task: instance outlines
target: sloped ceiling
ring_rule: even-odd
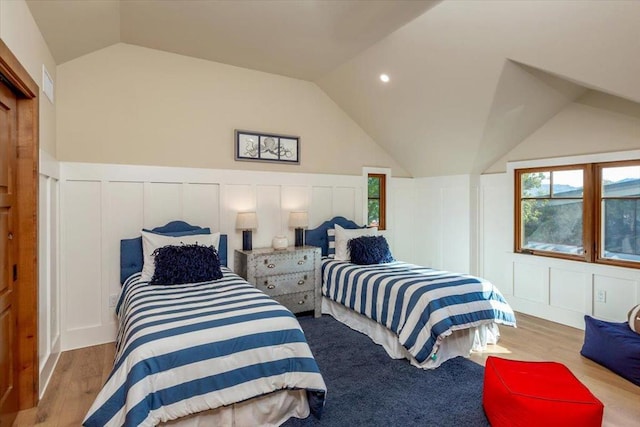
[[[589,88],[624,98],[634,103],[640,103],[640,1],[477,1],[473,0],[417,1],[137,1],[27,1],[58,64],[119,41],[313,81],[415,177],[482,172]],[[392,78],[386,85],[378,80],[379,73],[387,73]]]
[[[450,175],[483,171],[495,160],[515,146],[529,133],[581,94],[579,86],[604,91],[636,102],[640,101],[640,20],[640,2],[506,1],[444,1],[322,78],[317,83],[375,140],[389,151],[414,176]],[[377,84],[376,75],[382,72],[389,74],[392,80],[386,85]],[[525,64],[538,70],[534,72],[517,64]]]
[[[438,3],[424,0],[329,1],[255,0],[92,0],[88,1],[68,0],[26,0],[57,63],[60,64],[109,45],[121,42],[312,81],[339,65]]]
[[[489,114],[485,122],[482,136],[479,143],[475,158],[472,162],[470,167],[472,173],[482,173],[508,150],[513,148],[545,123],[570,102],[576,99],[587,91],[584,87],[528,66],[509,61],[505,61],[494,95]]]

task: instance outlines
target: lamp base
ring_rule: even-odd
[[[304,229],[302,228],[295,228],[295,246],[298,247],[304,246]]]
[[[252,230],[243,230],[243,236],[242,247],[244,251],[251,251],[252,249]]]

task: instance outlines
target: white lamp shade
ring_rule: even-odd
[[[305,211],[301,212],[290,212],[289,217],[289,227],[294,228],[304,228],[308,227],[308,213]]]
[[[237,214],[236,225],[236,229],[241,230],[248,230],[257,229],[258,225],[258,221],[257,216],[255,212],[240,212]]]

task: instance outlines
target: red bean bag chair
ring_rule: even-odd
[[[566,366],[556,362],[532,362],[511,360],[490,356],[486,360],[483,394],[483,407],[492,427],[509,426],[543,426],[547,427],[560,426],[601,427],[604,406],[571,372]]]

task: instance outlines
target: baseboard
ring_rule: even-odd
[[[112,323],[104,325],[65,331],[62,340],[62,351],[66,351],[97,345],[114,342],[117,332],[117,328],[115,323]]]
[[[60,340],[58,337],[51,347],[58,350],[56,352],[50,353],[41,370],[39,376],[39,398],[41,400],[52,377],[60,357],[61,351],[59,350],[60,346]]]

